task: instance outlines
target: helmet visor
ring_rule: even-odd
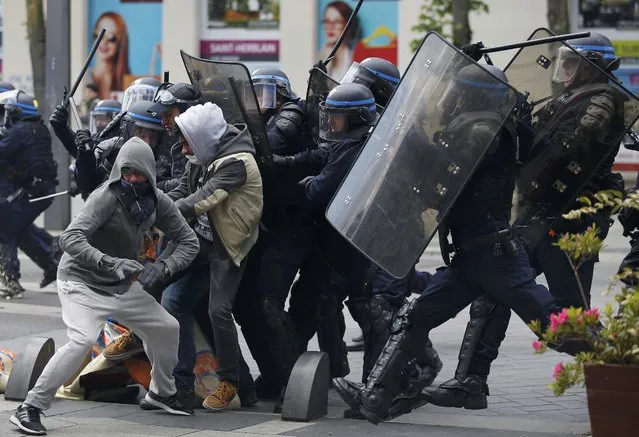
[[[105,112],[103,111],[99,112],[93,111],[95,112],[91,112],[89,122],[89,129],[92,134],[97,134],[101,132],[113,118],[116,113],[114,112]]]
[[[558,51],[552,78],[553,82],[562,83],[567,85],[572,82],[580,66],[580,63],[584,61],[575,53],[567,47],[562,46]]]
[[[374,104],[367,108],[361,107],[350,109],[341,109],[327,108],[323,102],[320,104],[319,119],[319,138],[326,141],[339,141],[349,139],[360,139],[370,128],[373,124],[376,118],[376,105]]]
[[[132,104],[138,101],[144,100],[149,101],[153,101],[157,88],[152,86],[148,85],[141,84],[130,87],[125,90],[122,101],[122,111],[126,111]]]
[[[261,111],[269,109],[276,109],[277,99],[276,83],[256,83],[253,85],[257,99],[257,101]]]

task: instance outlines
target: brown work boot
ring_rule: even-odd
[[[110,343],[103,351],[104,357],[109,360],[123,360],[134,356],[144,352],[143,342],[130,330],[123,334],[115,341]]]
[[[204,408],[210,410],[219,411],[227,408],[237,393],[237,387],[229,382],[227,381],[220,381],[214,393],[213,393],[206,398],[203,403]]]

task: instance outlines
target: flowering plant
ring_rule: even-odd
[[[564,341],[578,339],[584,342],[587,351],[577,353],[573,362],[555,364],[553,375],[554,382],[550,385],[555,395],[561,395],[569,388],[575,385],[584,383],[584,364],[614,364],[639,366],[639,271],[625,268],[613,276],[605,293],[610,293],[620,281],[624,284],[614,299],[619,306],[617,313],[609,303],[601,310],[589,307],[577,274],[578,269],[583,262],[597,255],[603,246],[603,242],[598,235],[598,229],[594,225],[581,234],[564,234],[556,244],[565,252],[577,278],[584,302],[584,308],[564,308],[560,313],[551,315],[550,323],[543,333],[540,321],[532,322],[529,327],[541,337],[532,344],[536,353],[544,353],[549,346],[561,345]],[[614,213],[623,208],[639,209],[639,191],[623,198],[621,193],[608,191],[595,194],[596,204],[587,198],[581,198],[584,207],[564,215],[565,218],[573,219],[607,208]]]

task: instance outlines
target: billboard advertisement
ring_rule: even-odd
[[[102,28],[107,31],[90,66],[88,76],[89,82],[97,84],[99,99],[112,98],[120,99],[122,91],[135,79],[142,76],[154,76],[160,79],[162,70],[162,0],[88,0],[88,23],[89,35],[87,53]]]
[[[398,15],[399,2],[395,0],[368,0],[363,3],[349,31],[331,62],[327,66],[328,73],[336,80],[340,80],[354,60],[358,62],[368,57],[376,57],[383,58],[397,65],[398,61]],[[357,2],[356,0],[318,0],[318,59],[324,60],[328,56],[342,32]]]

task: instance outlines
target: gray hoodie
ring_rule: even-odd
[[[256,241],[263,203],[262,182],[260,172],[254,157],[255,150],[246,125],[228,125],[217,105],[208,103],[192,107],[177,117],[175,121],[201,165],[189,165],[178,186],[167,195],[176,201],[176,205],[187,219],[198,218],[195,230],[207,239],[214,229],[222,241],[229,255],[238,267]]]
[[[84,283],[92,289],[110,294],[119,294],[127,290],[133,281],[129,278],[120,281],[114,272],[100,267],[100,261],[105,254],[113,257],[137,260],[143,248],[143,234],[154,225],[170,237],[177,245],[175,252],[164,260],[170,272],[174,274],[187,267],[197,255],[199,248],[197,237],[173,203],[156,185],[155,161],[152,150],[143,140],[133,137],[123,145],[118,154],[108,180],[94,191],[89,197],[84,207],[60,237],[60,245],[64,252],[59,265],[57,279],[65,281],[75,281]],[[154,190],[158,201],[156,211],[138,226],[134,222],[127,209],[110,186],[121,181],[121,167],[130,167],[138,169],[144,173]]]

